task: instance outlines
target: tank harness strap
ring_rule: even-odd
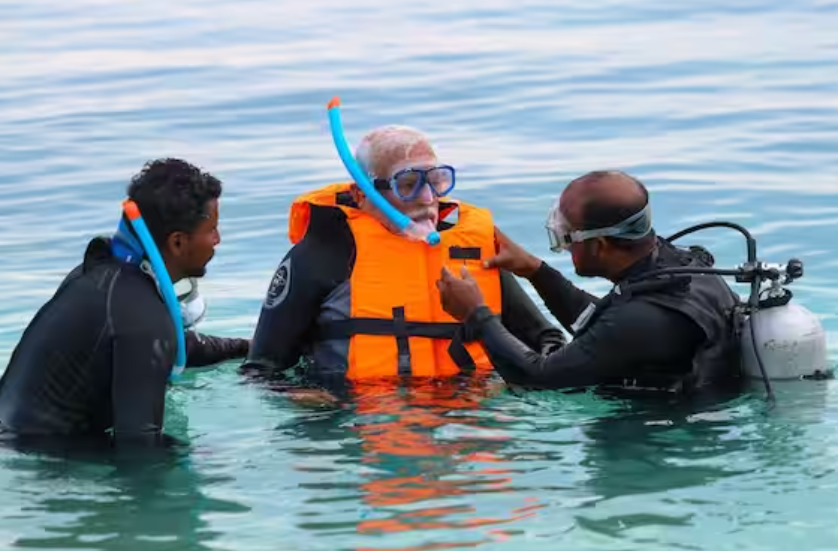
[[[676,275],[673,276],[645,281],[641,280],[634,282],[616,286],[613,294],[623,300],[627,300],[636,295],[663,290],[688,290],[692,277],[688,275]]]
[[[614,303],[629,301],[633,296],[658,291],[672,289],[680,289],[684,290],[688,288],[692,278],[688,275],[677,275],[668,277],[646,281],[636,280],[632,283],[623,283],[615,286],[613,290],[598,302],[591,313],[575,324],[574,330],[576,335],[589,326],[606,309]]]
[[[623,287],[622,298],[626,300],[633,295],[665,290],[686,291],[690,286],[692,276],[682,274],[644,281],[638,280]],[[685,375],[675,376],[662,374],[655,376],[647,375],[639,379],[633,379],[629,385],[627,380],[623,382],[623,386],[628,389],[633,388],[652,388],[663,389],[678,394],[686,394],[692,386],[695,374],[691,372]]]
[[[405,319],[404,307],[393,307],[393,319],[379,318],[356,318],[332,321],[319,326],[313,336],[319,340],[347,339],[354,335],[394,336],[397,342],[399,375],[409,375],[411,371],[411,358],[409,344],[409,337],[417,337],[450,340],[448,352],[455,364],[463,371],[472,371],[475,365],[472,357],[464,345],[465,339],[462,330],[462,324],[454,322],[427,322],[409,321]]]

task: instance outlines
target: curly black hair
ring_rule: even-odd
[[[133,178],[127,188],[127,196],[136,203],[157,246],[163,247],[168,236],[175,231],[193,232],[203,219],[208,218],[207,205],[211,200],[220,198],[222,191],[222,182],[214,176],[181,159],[167,158],[147,162]]]

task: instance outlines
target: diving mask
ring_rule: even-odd
[[[551,251],[558,252],[569,249],[572,244],[598,237],[615,237],[632,240],[640,239],[648,235],[652,231],[651,218],[651,208],[648,203],[643,209],[617,224],[608,227],[583,230],[572,230],[570,225],[559,209],[559,201],[557,198],[549,212],[545,226],[547,230]]]
[[[423,186],[427,184],[435,196],[440,197],[446,196],[454,189],[456,176],[454,167],[447,165],[438,166],[424,169],[420,168],[408,168],[397,172],[389,179],[373,179],[373,186],[379,191],[392,190],[398,198],[404,201],[411,201],[416,199],[421,191]]]

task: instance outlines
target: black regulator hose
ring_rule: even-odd
[[[747,229],[736,223],[721,221],[715,221],[695,225],[684,229],[666,238],[667,242],[672,242],[686,235],[708,228],[722,227],[736,230],[745,237],[747,249],[747,261],[743,268],[737,269],[695,268],[686,267],[657,270],[647,275],[651,277],[665,273],[694,274],[713,274],[723,276],[732,276],[746,280],[744,276],[749,275],[750,283],[750,293],[748,303],[748,310],[751,317],[749,323],[753,349],[764,383],[768,401],[774,402],[775,396],[769,379],[757,344],[754,315],[759,308],[759,290],[766,276],[766,271],[762,269],[757,260],[757,248],[756,241]]]
[[[746,240],[747,250],[747,262],[751,264],[755,264],[757,260],[756,245],[756,241],[748,230],[739,224],[723,221],[713,221],[688,227],[666,238],[667,241],[671,242],[691,233],[705,229],[717,227],[723,227],[735,230],[742,234]]]

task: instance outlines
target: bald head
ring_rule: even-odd
[[[399,125],[389,125],[374,129],[365,135],[358,144],[356,152],[356,159],[366,173],[374,177],[387,179],[396,171],[404,167],[403,165],[424,161],[432,163],[436,163],[436,154],[428,138],[421,132],[411,127]]]
[[[572,181],[563,192],[560,201],[560,208],[571,223],[579,229],[590,229],[607,227],[617,224],[643,209],[648,204],[648,192],[641,182],[629,175],[618,171],[595,171],[584,175]]]
[[[572,181],[561,195],[559,208],[566,219],[574,229],[586,230],[605,228],[617,225],[643,210],[648,205],[648,193],[644,185],[634,177],[619,171],[595,171],[584,175]],[[656,241],[655,231],[650,231],[647,235],[639,239],[629,239],[617,237],[607,237],[607,241],[617,248],[631,250],[646,250]]]

